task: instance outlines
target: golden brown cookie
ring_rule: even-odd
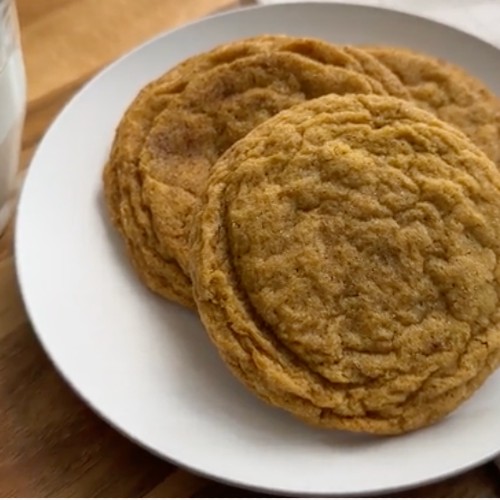
[[[264,35],[222,45],[209,52],[194,56],[181,63],[142,89],[128,108],[118,126],[109,159],[105,167],[103,178],[106,203],[111,220],[124,238],[128,253],[135,268],[142,280],[153,290],[162,295],[188,306],[193,306],[189,280],[178,272],[178,264],[173,260],[164,258],[158,253],[151,230],[148,212],[142,201],[140,173],[138,169],[140,152],[154,120],[172,96],[181,93],[193,76],[220,65],[228,64],[235,60],[263,52],[291,40],[289,37],[279,35],[273,36]],[[178,277],[171,281],[171,275]]]
[[[211,171],[203,201],[193,222],[191,257],[193,285],[198,310],[209,334],[231,371],[260,398],[318,426],[383,434],[397,434],[426,426],[444,417],[470,396],[500,364],[500,174],[493,163],[461,132],[410,103],[389,97],[330,95],[302,104],[269,119],[228,150]]]
[[[384,47],[371,47],[366,50],[394,73],[409,91],[412,100],[422,108],[430,111],[440,118],[454,125],[462,131],[500,167],[500,100],[484,84],[461,68],[441,59],[402,48]]]
[[[115,178],[119,169],[131,163],[136,164],[145,139],[155,118],[162,110],[165,103],[172,95],[179,94],[186,86],[192,76],[222,64],[226,64],[241,58],[264,52],[291,40],[288,36],[277,35],[264,35],[222,45],[206,53],[194,56],[182,62],[157,79],[145,86],[138,94],[126,111],[117,128],[109,161],[105,170],[106,181],[105,186],[109,206],[114,222],[120,226],[119,207],[121,198],[116,187],[119,183]]]
[[[120,125],[105,175],[105,181],[108,204],[116,222],[127,242],[131,258],[142,279],[155,291],[166,297],[192,306],[191,284],[187,272],[188,237],[191,212],[203,187],[210,167],[226,149],[257,125],[278,112],[300,102],[328,93],[375,93],[408,96],[407,90],[391,72],[371,56],[357,49],[346,47],[334,47],[318,40],[276,36],[248,40],[222,47],[189,61],[175,71],[175,78],[170,74],[143,91],[129,109]]]

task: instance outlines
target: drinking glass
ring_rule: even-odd
[[[0,236],[4,230],[11,216],[18,184],[18,172],[21,141],[26,105],[26,81],[20,41],[17,15],[14,0],[0,0]]]

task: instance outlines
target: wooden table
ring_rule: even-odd
[[[0,241],[0,496],[77,496],[220,497],[251,496],[255,494],[216,484],[206,479],[194,476],[154,457],[128,441],[95,416],[71,391],[50,364],[34,336],[22,304],[15,277],[12,252],[12,227]],[[29,85],[29,105],[23,144],[22,163],[26,166],[49,123],[73,94],[104,65],[142,41],[161,31],[229,5],[230,0],[18,0],[18,4]],[[437,497],[498,497],[500,493],[499,473],[491,463],[466,474],[439,484],[409,492],[408,496]]]

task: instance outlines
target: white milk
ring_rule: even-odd
[[[12,208],[21,143],[21,137],[25,111],[26,85],[22,56],[19,49],[15,49],[8,56],[4,64],[0,69],[0,232],[4,229]]]

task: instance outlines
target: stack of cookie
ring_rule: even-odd
[[[500,172],[500,102],[482,83],[450,64],[399,48],[335,46],[319,40],[278,36],[261,36],[224,45],[185,61],[142,90],[121,120],[104,174],[105,193],[111,219],[122,235],[137,274],[149,288],[166,298],[197,309],[207,331],[231,371],[257,396],[316,426],[395,435],[426,426],[444,417],[469,397],[500,364]]]

